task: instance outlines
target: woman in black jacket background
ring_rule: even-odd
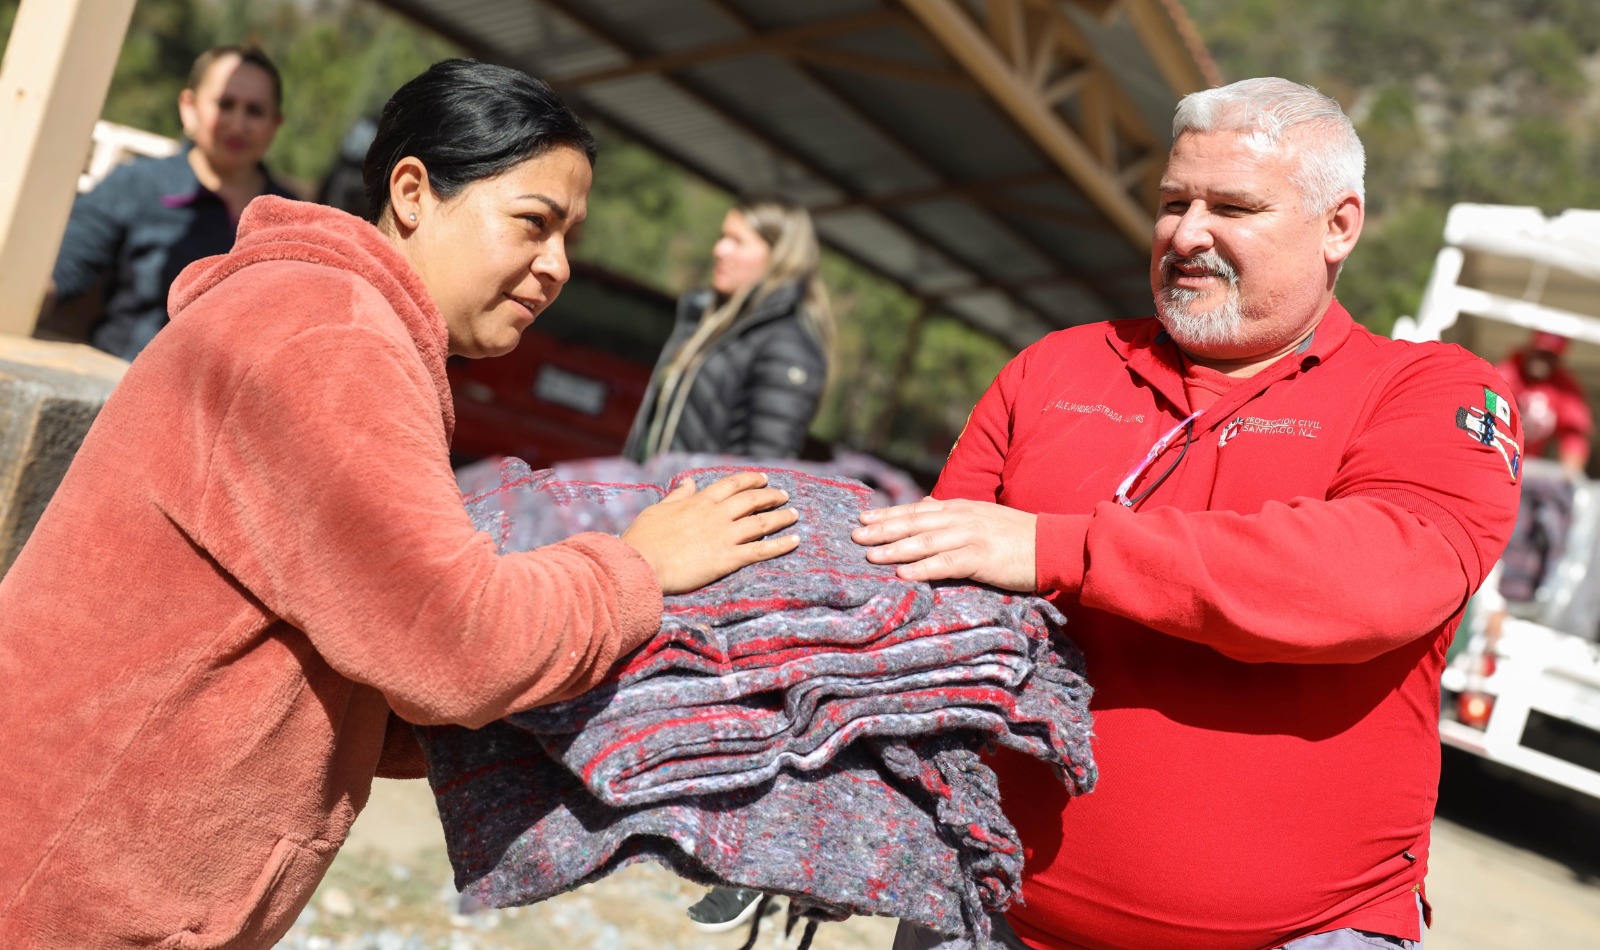
[[[818,271],[819,249],[814,227],[807,211],[780,198],[743,200],[726,214],[713,254],[714,267],[709,287],[689,293],[679,299],[676,324],[653,374],[623,452],[640,463],[662,452],[716,453],[774,459],[797,457],[825,389],[834,333],[832,312]]]
[[[831,308],[818,271],[820,252],[813,224],[806,210],[778,198],[746,199],[727,212],[714,250],[710,286],[684,295],[678,302],[675,328],[664,347],[631,430],[623,453],[638,463],[665,452],[716,453],[767,459],[789,459],[798,456],[825,389],[834,330]],[[751,889],[716,887],[687,911],[692,923],[707,932],[722,932],[742,925],[758,912],[760,893]]]

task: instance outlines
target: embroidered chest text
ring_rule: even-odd
[[[1145,413],[1126,414],[1117,411],[1104,404],[1090,404],[1074,402],[1069,400],[1058,400],[1044,405],[1042,412],[1061,411],[1088,414],[1100,414],[1115,422],[1135,424],[1144,423]]]

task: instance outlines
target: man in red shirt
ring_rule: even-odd
[[[1421,938],[1424,881],[1438,776],[1439,672],[1466,601],[1499,557],[1516,516],[1520,428],[1504,382],[1490,365],[1454,346],[1392,342],[1360,327],[1332,297],[1336,279],[1364,224],[1363,148],[1337,103],[1304,85],[1264,78],[1193,94],[1179,105],[1150,261],[1157,317],[1078,326],[1049,335],[1014,358],[978,403],[929,501],[867,513],[855,536],[875,563],[898,563],[907,579],[969,578],[1014,590],[1052,592],[1088,662],[1101,779],[1095,792],[1070,802],[1050,772],[1005,754],[994,757],[1006,808],[1026,847],[1023,899],[998,930],[1008,946],[1105,950],[1320,950],[1410,945]],[[902,925],[896,947],[958,946]]]

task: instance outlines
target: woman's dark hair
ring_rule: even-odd
[[[471,183],[496,176],[525,161],[563,145],[581,151],[593,166],[597,149],[592,134],[546,84],[516,69],[464,59],[440,61],[401,87],[383,108],[378,128],[363,165],[363,180],[368,201],[368,219],[376,225],[389,209],[389,181],[395,166],[408,155],[419,159],[427,169],[430,187],[442,198],[449,199]]]
[[[262,49],[251,45],[221,45],[206,50],[200,54],[193,63],[185,88],[196,92],[214,63],[229,55],[239,56],[241,63],[254,66],[267,73],[272,83],[275,107],[281,112],[282,106],[282,79],[277,67]]]

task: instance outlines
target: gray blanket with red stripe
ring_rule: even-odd
[[[1052,763],[1074,794],[1089,790],[1095,779],[1082,659],[1058,633],[1062,618],[1047,602],[970,585],[927,585],[900,580],[891,568],[869,564],[848,534],[871,493],[858,482],[773,469],[767,473],[800,512],[801,547],[784,558],[750,567],[692,594],[667,598],[660,634],[616,666],[606,683],[575,699],[521,713],[485,730],[420,729],[456,875],[463,892],[486,905],[507,906],[541,900],[636,860],[652,858],[689,878],[791,895],[819,918],[864,913],[901,917],[945,933],[986,936],[988,911],[1002,908],[1016,895],[1022,852],[1001,811],[993,777],[973,750],[986,744],[1010,747]],[[584,530],[619,531],[668,487],[654,482],[566,482],[511,461],[502,469],[500,486],[468,496],[468,512],[508,550],[524,550]],[[685,471],[703,485],[729,470]]]

